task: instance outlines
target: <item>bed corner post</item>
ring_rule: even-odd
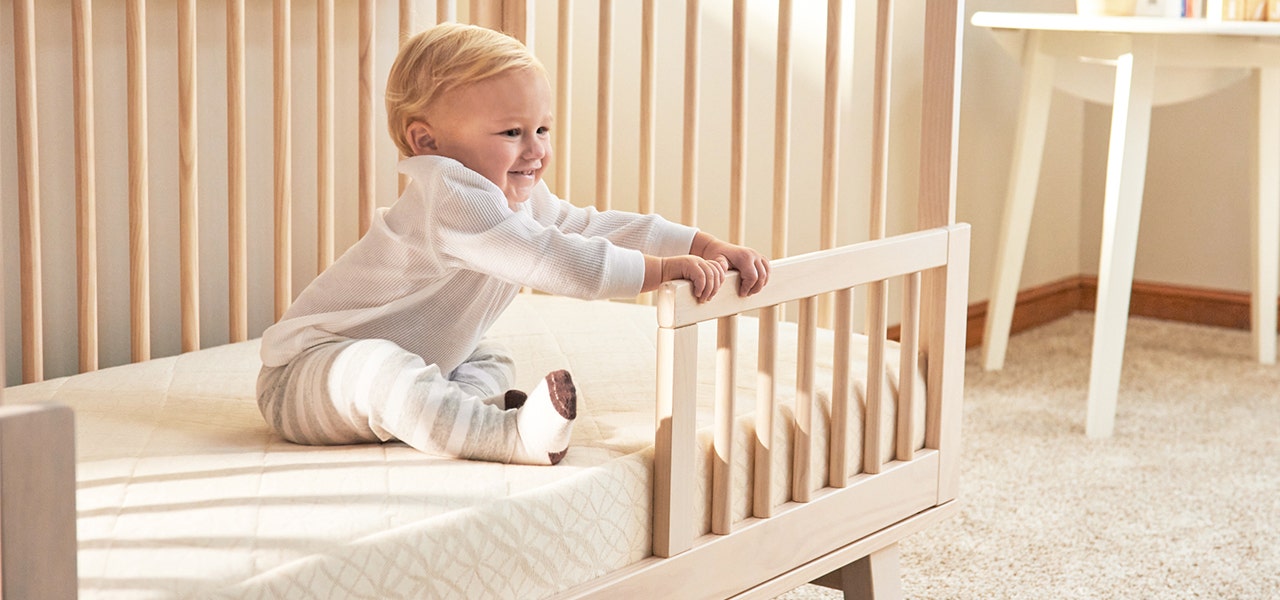
[[[75,461],[73,415],[68,407],[50,404],[0,406],[0,596],[4,600],[34,598],[62,600],[76,598],[78,589],[75,496]]]

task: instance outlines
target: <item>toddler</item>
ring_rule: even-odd
[[[520,464],[557,464],[567,452],[577,401],[575,384],[567,371],[550,372],[528,394],[511,388],[515,366],[504,348],[482,337],[523,286],[582,299],[631,297],[674,279],[690,279],[694,293],[702,302],[714,296],[730,267],[741,274],[740,294],[754,294],[768,282],[769,264],[762,254],[655,216],[578,207],[552,195],[541,179],[551,160],[552,101],[544,66],[516,39],[475,25],[442,24],[416,35],[404,44],[389,73],[385,98],[390,132],[404,157],[398,168],[409,180],[395,204],[379,210],[367,234],[304,289],[280,321],[263,332],[257,403],[269,425],[287,440],[303,444],[345,444],[399,440],[419,450],[445,456]]]

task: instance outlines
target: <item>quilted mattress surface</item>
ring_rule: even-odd
[[[522,294],[489,333],[514,351],[520,388],[528,389],[549,370],[568,368],[581,394],[573,441],[565,460],[555,467],[516,466],[456,460],[422,454],[399,443],[334,447],[307,447],[287,443],[266,429],[253,395],[259,365],[257,340],[6,389],[6,403],[57,401],[75,409],[80,598],[542,598],[649,556],[656,322],[652,307]],[[739,519],[749,514],[751,412],[754,408],[756,322],[740,319],[735,463],[736,511]],[[791,444],[789,399],[794,396],[794,329],[784,324],[779,331],[779,415],[775,431],[780,448]],[[699,337],[699,442],[709,444],[714,375],[715,324],[706,324]],[[823,330],[818,339],[819,387],[830,385],[831,335]],[[790,464],[780,451],[775,464],[774,503],[787,501]],[[709,461],[705,451],[698,465],[702,495],[709,486]],[[826,420],[816,418],[815,441],[825,449]],[[854,370],[865,368],[865,343],[854,349]],[[695,526],[707,532],[709,512],[703,505]],[[815,481],[826,474],[815,452]],[[886,401],[885,421],[893,419],[892,401]],[[851,459],[860,456],[861,443],[852,443]],[[923,393],[918,394],[916,415],[922,415]]]

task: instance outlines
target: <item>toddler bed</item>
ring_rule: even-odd
[[[686,282],[670,283],[640,303],[594,302],[523,293],[489,334],[514,351],[524,389],[549,369],[568,368],[580,388],[580,408],[570,452],[556,467],[526,467],[442,459],[395,444],[321,448],[290,445],[269,433],[254,402],[258,335],[310,276],[294,269],[295,234],[314,237],[316,250],[295,259],[314,275],[394,192],[391,154],[377,152],[373,80],[387,68],[386,13],[399,32],[457,17],[508,30],[542,53],[558,88],[557,171],[549,183],[561,196],[591,198],[600,209],[655,210],[757,248],[747,229],[747,25],[760,11],[753,3],[645,2],[633,34],[610,2],[377,3],[324,1],[301,7],[231,0],[208,18],[224,25],[226,126],[212,136],[195,81],[208,8],[187,0],[169,4],[9,1],[13,18],[13,121],[4,124],[4,170],[5,223],[6,306],[8,365],[20,365],[22,384],[5,388],[0,409],[0,582],[6,598],[169,598],[771,597],[813,579],[857,594],[893,597],[897,590],[897,541],[952,513],[956,502],[969,230],[953,220],[960,3],[931,0],[923,12],[923,82],[917,227],[886,236],[889,82],[894,3],[829,3],[820,152],[824,158],[816,200],[791,194],[789,155],[805,140],[790,133],[792,82],[792,2],[772,3],[775,120],[765,139],[775,147],[768,238],[775,260],[770,286],[747,300],[724,291],[710,303],[694,303]],[[870,37],[868,116],[869,179],[837,178],[845,97],[849,24]],[[699,104],[718,93],[730,99],[728,194],[722,207],[700,194],[699,137]],[[634,137],[612,123],[634,113],[615,101],[614,31],[640,37],[640,124]],[[176,131],[160,134],[170,112],[147,105],[147,40],[174,44],[178,74]],[[93,120],[115,48],[125,64],[126,145],[117,151]],[[36,112],[66,106],[75,146],[75,185],[50,180],[49,157],[63,126]],[[682,48],[683,103],[668,118],[656,90],[672,36]],[[680,182],[664,182],[655,126],[662,118],[682,123]],[[850,204],[839,183],[871,192],[869,236],[844,231],[836,209]],[[262,117],[245,108],[269,63],[270,136],[247,125]],[[698,55],[722,16],[732,41],[728,69]],[[356,78],[334,85],[346,67],[334,58],[348,20],[355,25]],[[573,80],[585,30],[601,66],[587,83]],[[149,31],[146,9],[176,10],[177,36]],[[336,90],[358,93],[353,131],[335,117]],[[314,48],[315,80],[299,85],[293,53]],[[244,43],[257,15],[273,22],[269,47]],[[265,227],[252,217],[259,187],[275,199]],[[50,20],[73,26],[67,49],[42,30]],[[177,142],[173,165],[146,148],[156,138]],[[159,185],[147,169],[157,163],[175,167],[176,185]],[[819,223],[789,244],[787,232],[817,211]],[[594,146],[573,136],[595,110]],[[599,100],[586,110],[569,102],[583,85]],[[116,153],[127,167],[127,183],[95,165],[112,164]],[[225,218],[226,236],[207,227],[210,204]],[[314,38],[290,30],[304,16],[319,24]],[[149,301],[176,288],[177,313]],[[300,104],[314,110],[315,124],[294,128]],[[640,166],[636,184],[622,183],[621,162]],[[209,236],[221,237],[224,260],[208,257]],[[100,33],[114,19],[125,25],[119,38]],[[269,185],[253,187],[263,164],[271,165]],[[50,73],[70,76],[71,86],[47,85]],[[74,261],[51,248],[76,241]],[[155,276],[171,262],[177,277]],[[821,248],[797,253],[808,238]]]

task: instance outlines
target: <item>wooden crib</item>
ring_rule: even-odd
[[[696,304],[685,282],[670,283],[639,303],[656,332],[650,488],[649,555],[614,570],[536,590],[513,587],[498,595],[613,598],[768,598],[815,579],[855,597],[900,596],[897,542],[953,513],[957,502],[969,241],[969,227],[954,222],[962,1],[923,2],[919,48],[904,54],[922,57],[916,190],[891,195],[891,109],[901,104],[893,91],[895,8],[919,11],[921,3],[828,1],[815,21],[800,20],[819,3],[776,1],[473,0],[469,3],[360,0],[177,2],[3,0],[1,11],[12,14],[11,81],[5,81],[0,143],[6,342],[0,365],[10,388],[0,414],[0,584],[5,598],[63,598],[90,593],[77,580],[77,489],[94,486],[77,467],[81,410],[39,400],[85,384],[96,371],[138,368],[169,357],[245,346],[281,314],[301,287],[345,249],[396,196],[395,154],[384,132],[380,89],[397,39],[439,20],[465,20],[507,31],[529,44],[548,66],[556,96],[554,192],[583,204],[661,214],[773,255],[774,275],[763,292],[745,300],[725,291],[706,304]],[[796,82],[804,44],[816,45],[822,61],[815,95]],[[714,327],[714,392],[699,385],[698,347]],[[699,493],[700,431],[710,428],[709,493]],[[815,377],[816,339],[830,347],[830,381]],[[782,396],[790,396],[788,445],[775,434]],[[782,327],[794,332],[794,365],[778,359]],[[858,382],[849,365],[865,351],[865,373],[891,373]],[[700,534],[694,504],[709,502],[710,533]],[[759,381],[745,411],[735,381]],[[746,500],[735,464],[751,453]],[[739,348],[738,335],[750,323],[758,352]],[[850,206],[869,209],[869,219],[845,225]],[[771,68],[767,87],[756,83],[760,54]],[[698,397],[713,406],[711,423],[698,422]],[[795,371],[795,390],[778,390],[782,370]],[[773,108],[763,119],[751,110],[757,101]],[[818,126],[802,132],[792,124],[810,117]],[[770,494],[779,484],[790,490],[780,503]],[[914,224],[892,233],[893,222],[914,217]],[[745,360],[757,366],[750,374],[736,372]],[[735,519],[735,502],[751,508]],[[892,205],[890,195],[917,199]]]

